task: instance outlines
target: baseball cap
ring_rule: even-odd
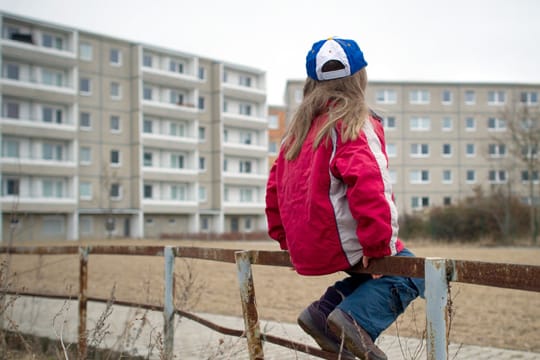
[[[308,53],[306,59],[306,68],[308,76],[313,79],[320,81],[336,79],[346,77],[352,75],[363,68],[367,65],[362,52],[358,45],[354,40],[337,38],[332,37],[324,40],[319,41],[313,44],[312,48]]]

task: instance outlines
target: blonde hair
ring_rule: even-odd
[[[367,85],[367,74],[365,68],[351,76],[327,81],[317,81],[308,77],[304,85],[304,97],[285,133],[283,142],[286,160],[294,160],[299,153],[313,121],[318,115],[328,114],[328,119],[316,135],[313,147],[317,148],[322,141],[327,139],[331,131],[336,125],[338,121],[342,121],[341,133],[342,141],[355,140],[357,139],[366,120],[369,112],[365,99],[365,93]]]

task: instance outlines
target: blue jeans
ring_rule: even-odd
[[[371,337],[373,341],[401,315],[410,303],[418,296],[424,297],[425,283],[424,279],[418,278],[412,278],[397,276],[384,276],[379,279],[372,279],[371,275],[367,274],[350,274],[350,277],[338,282],[333,286],[346,297],[337,307],[352,317]],[[398,253],[396,256],[414,256],[407,248]]]

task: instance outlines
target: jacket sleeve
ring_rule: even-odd
[[[285,232],[282,222],[280,212],[277,192],[276,163],[274,163],[270,172],[266,190],[266,210],[265,208],[268,226],[268,233],[271,238],[278,241],[282,250],[288,250],[287,246]]]
[[[397,210],[393,201],[391,187],[387,167],[387,160],[384,145],[384,136],[381,129],[374,130],[375,124],[364,131],[357,140],[344,143],[339,141],[331,169],[334,175],[347,185],[347,198],[351,213],[357,223],[356,233],[363,250],[363,255],[371,257],[381,257],[395,254],[396,250],[398,226],[397,219]]]

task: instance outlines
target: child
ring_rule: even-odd
[[[302,275],[320,275],[346,271],[359,262],[366,268],[370,259],[388,256],[413,256],[398,237],[398,219],[390,183],[383,128],[378,117],[368,109],[365,99],[367,82],[366,63],[362,52],[354,40],[331,38],[314,43],[306,58],[307,77],[304,87],[304,98],[290,124],[284,137],[278,158],[272,167],[267,185],[266,210],[270,236],[279,242],[281,249],[288,250],[295,270]],[[385,355],[373,342],[405,309],[410,302],[419,295],[423,296],[424,284],[423,279],[350,273],[346,278],[329,287],[319,300],[307,307],[298,318],[299,325],[325,350],[339,353],[342,340],[345,348],[342,352],[342,359],[387,359]]]

